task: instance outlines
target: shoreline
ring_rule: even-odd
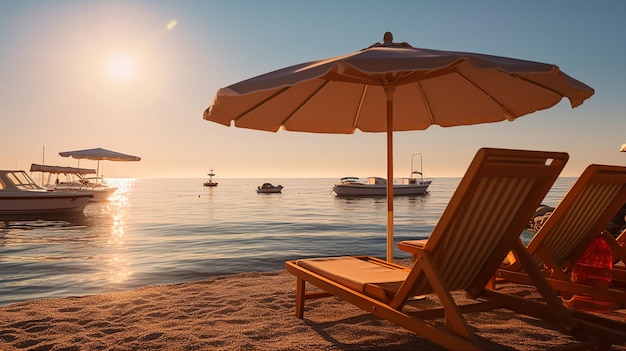
[[[158,349],[179,350],[438,350],[442,348],[402,328],[375,317],[337,298],[329,298],[311,301],[306,306],[305,319],[294,317],[296,278],[283,270],[274,272],[251,272],[219,276],[204,280],[184,283],[148,286],[128,291],[17,302],[0,307],[0,350],[154,350]],[[468,322],[479,329],[478,336],[483,349],[514,350],[540,350],[574,343],[575,339],[558,331],[544,322],[530,318],[517,318],[508,310],[468,314]],[[533,293],[533,288],[504,284],[501,289],[523,296]],[[626,320],[626,309],[620,309],[613,314],[620,320]],[[452,295],[461,300],[465,299],[463,292],[456,292]],[[433,296],[428,296],[425,303],[434,303]],[[625,350],[624,346],[613,346],[613,350]]]

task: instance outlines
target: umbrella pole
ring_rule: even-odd
[[[387,211],[387,262],[393,262],[394,246],[394,207],[393,202],[394,198],[393,179],[393,94],[396,87],[385,87],[385,90],[387,98],[387,204],[388,202]]]

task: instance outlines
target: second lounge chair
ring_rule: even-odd
[[[591,287],[573,283],[568,273],[581,255],[594,239],[601,236],[611,248],[616,259],[626,260],[626,250],[604,229],[614,215],[626,201],[626,167],[593,164],[587,167],[549,217],[528,244],[527,249],[539,267],[543,268],[552,287],[568,298],[573,294],[586,296],[612,302],[617,306],[626,305],[626,291]],[[516,262],[509,266],[504,266],[497,272],[497,277],[520,283],[531,283],[519,263]],[[614,279],[620,279],[621,273],[617,272]]]

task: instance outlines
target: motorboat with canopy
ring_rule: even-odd
[[[96,202],[105,201],[118,189],[108,185],[105,180],[100,180],[96,177],[97,173],[96,169],[35,164],[31,164],[30,172],[40,172],[47,175],[46,179],[42,179],[41,184],[45,189],[71,191],[85,193],[92,195],[90,201]]]

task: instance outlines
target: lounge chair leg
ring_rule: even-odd
[[[473,333],[455,302],[448,288],[442,284],[443,280],[433,264],[433,261],[429,253],[423,251],[421,260],[423,270],[444,309],[444,328],[470,341],[476,341],[476,337]]]
[[[296,295],[296,306],[295,313],[296,317],[301,318],[303,318],[304,308],[304,302],[305,284],[306,284],[305,280],[301,279],[302,278],[297,278]]]
[[[542,273],[533,261],[524,244],[522,242],[520,237],[515,243],[514,249],[519,260],[523,268],[534,283],[534,284],[546,303],[546,309],[555,317],[555,322],[561,326],[566,332],[571,334],[577,328],[577,324],[572,316],[563,305],[560,298],[552,287],[548,283]]]

